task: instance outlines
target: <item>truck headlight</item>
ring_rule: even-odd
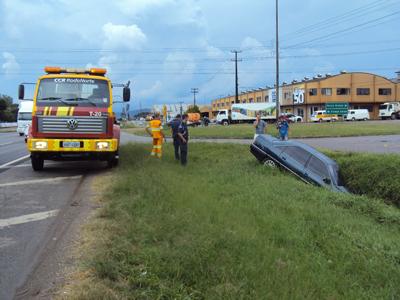
[[[106,150],[110,148],[110,143],[108,142],[96,142],[96,148],[99,150]]]
[[[48,148],[48,144],[47,141],[34,141],[33,144],[33,148],[36,149],[40,150],[44,150]]]

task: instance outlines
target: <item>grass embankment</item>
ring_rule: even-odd
[[[390,123],[386,122],[380,123],[376,122],[338,122],[334,123],[324,123],[320,124],[304,123],[291,124],[289,136],[293,138],[330,137],[362,136],[377,135],[383,135],[400,134],[400,124],[397,122]],[[191,128],[190,133],[192,138],[229,138],[227,139],[237,138],[244,139],[253,137],[254,133],[254,128],[248,124],[243,125],[220,126],[222,125],[203,127]],[[124,131],[139,135],[146,135],[144,128],[128,128]],[[276,136],[277,132],[275,125],[272,124],[267,126],[267,133]],[[170,129],[166,128],[165,131],[170,136]]]
[[[0,133],[3,133],[16,132],[17,127],[2,127],[4,128],[0,128]]]
[[[384,199],[388,203],[400,207],[400,155],[393,154],[381,155],[374,154],[334,153],[336,152],[327,154],[334,158],[340,164],[340,171],[346,185],[351,192],[358,194],[364,194],[372,197]]]
[[[88,247],[84,272],[89,272],[90,276],[81,280],[72,297],[82,299],[117,298],[144,299],[382,299],[396,298],[400,293],[400,240],[398,236],[400,225],[400,211],[379,201],[365,197],[334,193],[305,184],[286,173],[265,168],[252,157],[247,146],[232,145],[191,144],[188,167],[184,168],[174,161],[171,146],[167,145],[163,161],[148,157],[149,147],[141,145],[130,145],[122,147],[121,164],[114,175],[112,187],[103,197],[104,207],[87,232],[96,238]]]

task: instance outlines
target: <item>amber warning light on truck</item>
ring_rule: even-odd
[[[103,76],[106,74],[107,70],[102,68],[91,68],[87,69],[71,68],[65,68],[48,66],[44,68],[44,71],[49,74],[59,74],[63,73],[82,74],[86,74]]]

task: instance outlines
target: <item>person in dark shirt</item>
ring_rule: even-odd
[[[187,161],[188,146],[189,134],[187,125],[188,115],[186,114],[182,116],[182,121],[179,126],[178,129],[178,134],[180,145],[179,143],[180,152],[180,156],[181,164],[186,167]]]
[[[175,154],[175,159],[179,161],[180,159],[180,155],[179,151],[180,145],[180,140],[178,134],[178,128],[182,121],[181,119],[181,115],[179,113],[171,123],[171,130],[173,141],[174,148]]]

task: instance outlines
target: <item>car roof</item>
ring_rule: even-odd
[[[332,159],[320,152],[314,148],[306,144],[293,140],[286,141],[282,141],[269,135],[260,135],[256,138],[258,139],[262,139],[273,146],[288,146],[299,147],[307,151],[314,156],[333,166],[337,166],[337,163]]]

